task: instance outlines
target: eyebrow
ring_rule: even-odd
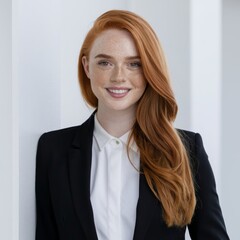
[[[97,58],[101,58],[112,59],[113,57],[109,55],[105,54],[99,54],[95,56],[95,60]],[[140,59],[140,56],[136,55],[138,56],[129,56],[125,58],[129,60],[134,59]]]

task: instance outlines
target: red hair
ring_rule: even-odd
[[[82,65],[82,56],[88,57],[94,41],[104,30],[111,28],[124,29],[131,33],[140,55],[143,71],[147,84],[146,90],[138,103],[136,115],[136,121],[133,127],[131,137],[135,140],[140,152],[141,169],[145,176],[151,190],[161,203],[163,207],[163,213],[165,221],[168,226],[183,226],[190,223],[193,215],[196,203],[196,198],[189,160],[185,147],[178,133],[173,126],[173,122],[176,117],[178,108],[171,86],[164,55],[158,39],[155,33],[149,24],[139,16],[129,11],[117,10],[112,10],[103,14],[97,19],[85,38],[80,52],[78,70],[79,81],[82,94],[88,104],[97,109],[98,102],[96,97],[91,90],[90,82],[86,75]]]

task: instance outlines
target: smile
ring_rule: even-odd
[[[129,91],[128,89],[109,89],[107,90],[113,93],[120,94],[121,94],[125,93]]]
[[[131,89],[123,88],[117,88],[119,89],[115,88],[107,88],[107,90],[112,97],[116,98],[120,98],[126,96],[130,90]]]

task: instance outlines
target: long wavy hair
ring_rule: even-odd
[[[104,30],[112,28],[123,29],[131,33],[140,55],[142,65],[143,73],[147,82],[147,86],[145,91],[138,103],[136,114],[136,119],[129,142],[133,138],[138,146],[140,153],[141,170],[145,177],[150,188],[155,196],[162,204],[164,220],[168,226],[183,226],[190,223],[193,215],[196,203],[195,191],[188,154],[179,134],[174,128],[173,123],[176,117],[178,108],[171,86],[168,73],[164,54],[158,39],[155,33],[149,24],[139,16],[132,12],[121,10],[111,10],[98,17],[84,40],[80,53],[78,67],[78,76],[82,94],[88,104],[96,109],[98,105],[98,101],[91,88],[90,81],[86,75],[82,63],[82,56],[88,57],[94,41]]]

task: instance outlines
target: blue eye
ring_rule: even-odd
[[[140,68],[142,66],[141,63],[142,62],[137,61],[135,62],[131,62],[129,65],[134,68]]]
[[[107,66],[111,64],[107,61],[103,60],[102,60],[98,62],[98,65],[103,66]]]

